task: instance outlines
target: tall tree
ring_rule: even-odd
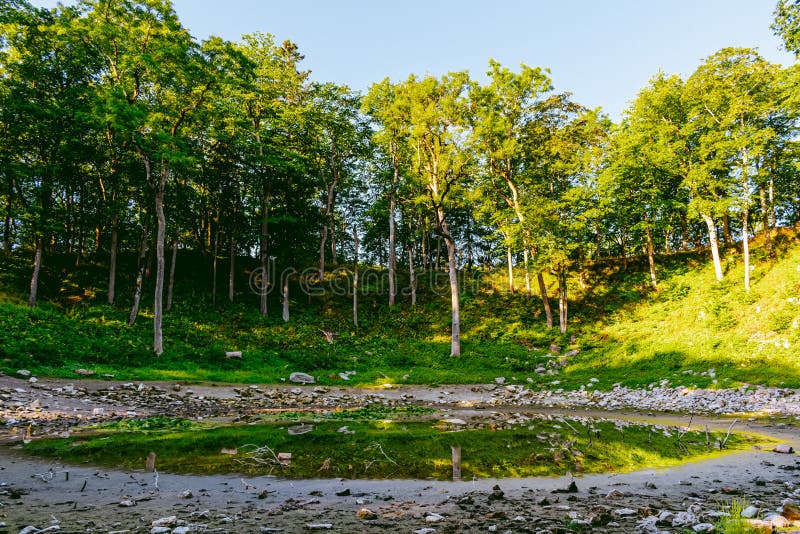
[[[413,76],[402,84],[401,93],[408,103],[409,117],[409,143],[415,154],[415,177],[418,181],[419,199],[433,215],[437,231],[444,238],[448,257],[448,272],[451,301],[451,356],[456,357],[461,355],[460,332],[460,307],[457,266],[457,243],[447,219],[448,210],[470,176],[471,154],[466,145],[465,138],[468,125],[468,91],[471,83],[466,72],[457,72],[445,75],[440,80],[430,76],[420,79]]]

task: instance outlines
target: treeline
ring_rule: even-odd
[[[769,245],[770,230],[800,220],[800,185],[798,175],[798,68],[770,64],[753,49],[726,48],[707,58],[688,79],[658,73],[638,95],[619,124],[555,91],[547,70],[523,65],[515,72],[490,59],[486,84],[477,83],[465,72],[375,83],[364,96],[338,84],[311,82],[297,46],[257,32],[234,43],[213,37],[199,43],[182,25],[168,0],[88,0],[51,10],[35,8],[23,0],[0,0],[0,161],[3,251],[32,258],[29,305],[36,305],[39,270],[45,255],[62,254],[108,267],[108,303],[116,302],[117,259],[122,251],[140,257],[131,323],[136,318],[148,250],[155,250],[154,351],[161,354],[163,305],[172,302],[167,254],[174,269],[178,249],[199,251],[213,269],[212,298],[216,303],[219,277],[227,276],[227,297],[234,301],[238,258],[258,257],[261,272],[314,265],[318,282],[335,266],[358,256],[388,269],[388,305],[395,305],[397,268],[415,271],[444,269],[449,275],[453,310],[451,355],[460,354],[458,272],[468,268],[507,264],[509,289],[515,291],[514,264],[524,273],[524,291],[540,295],[549,327],[554,323],[543,272],[556,276],[560,328],[567,330],[567,281],[593,259],[647,253],[652,287],[658,286],[657,254],[710,247],[718,279],[722,279],[719,243],[741,245],[745,261],[744,284],[749,287],[748,238],[761,232]],[[774,29],[797,54],[798,1],[783,0],[776,7]],[[267,286],[262,283],[260,313],[267,315]]]

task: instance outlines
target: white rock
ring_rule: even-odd
[[[613,511],[614,515],[622,517],[626,517],[633,516],[637,515],[637,511],[629,508],[621,508]]]
[[[37,378],[32,376],[32,377],[29,378],[28,382],[32,384],[34,384],[38,382],[38,380]]]
[[[172,530],[170,527],[160,526],[155,526],[157,527],[153,527],[149,530],[150,534],[168,534],[172,532]]]
[[[423,528],[414,531],[413,530],[414,534],[432,534],[436,532],[437,531],[433,528]]]
[[[307,384],[314,383],[315,381],[314,377],[308,374],[299,372],[295,372],[290,374],[289,381],[296,383],[300,383]]]
[[[425,521],[429,523],[440,522],[444,520],[444,516],[440,515],[441,514],[431,512],[425,517]]]
[[[151,526],[156,527],[164,527],[168,526],[171,527],[176,525],[178,521],[177,516],[169,516],[154,520],[151,524]]]
[[[506,378],[504,377],[497,377],[496,379],[495,377],[495,382],[500,385],[501,385],[505,384],[506,380]]]
[[[714,532],[715,528],[713,524],[709,523],[700,523],[693,526],[693,531],[696,532]]]
[[[17,374],[23,377],[29,377],[31,374],[32,373],[28,370],[25,369],[21,369],[17,371]]]

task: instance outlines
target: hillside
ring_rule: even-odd
[[[231,305],[221,289],[216,309],[210,303],[210,271],[202,257],[179,257],[174,308],[165,315],[165,354],[156,357],[151,351],[152,281],[147,281],[140,315],[134,327],[127,325],[133,280],[125,279],[118,286],[126,290],[115,307],[104,304],[105,269],[96,266],[75,268],[66,257],[46,259],[39,307],[29,310],[24,301],[29,266],[25,257],[4,258],[0,266],[0,368],[8,374],[24,368],[41,375],[74,377],[76,368],[126,379],[202,380],[259,383],[284,381],[292,371],[307,372],[323,384],[446,383],[490,382],[501,376],[511,383],[531,383],[544,388],[577,388],[595,378],[598,387],[608,388],[617,383],[638,387],[668,379],[671,385],[728,387],[744,383],[800,387],[800,362],[797,357],[800,334],[800,242],[796,233],[785,231],[778,236],[776,259],[766,258],[755,242],[751,292],[742,289],[740,256],[734,247],[725,251],[726,280],[718,284],[705,257],[692,253],[658,257],[659,290],[648,290],[645,261],[629,260],[625,271],[620,261],[608,260],[586,267],[584,290],[571,280],[570,327],[565,337],[545,327],[540,298],[508,293],[502,271],[482,275],[481,284],[465,284],[462,305],[464,354],[460,359],[449,358],[449,296],[434,296],[422,279],[418,305],[412,308],[406,295],[390,311],[375,290],[360,295],[359,328],[352,327],[351,298],[329,294],[308,298],[292,286],[291,320],[284,324],[277,295],[271,295],[268,318],[258,315],[258,297],[245,291],[249,271],[239,272],[242,290]],[[225,358],[225,351],[243,351],[243,358]],[[329,344],[322,330],[339,334]],[[550,353],[551,344],[561,348],[557,357]],[[338,374],[353,371],[346,380]]]

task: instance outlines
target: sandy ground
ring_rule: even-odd
[[[317,528],[337,532],[413,532],[428,528],[438,532],[563,532],[570,520],[595,521],[592,532],[634,532],[639,518],[664,511],[683,512],[694,503],[701,503],[704,512],[698,520],[714,522],[713,515],[737,496],[768,510],[775,510],[785,498],[800,500],[800,460],[797,456],[754,449],[664,470],[644,470],[632,473],[559,477],[448,482],[411,480],[284,480],[272,477],[195,476],[119,471],[53,463],[24,456],[12,442],[0,448],[0,531],[18,532],[27,526],[63,532],[152,532],[154,520],[174,516],[161,531],[252,532],[307,532]],[[75,424],[98,417],[127,412],[159,412],[164,406],[149,406],[144,400],[94,398],[91,393],[121,384],[93,380],[68,382],[87,390],[86,397],[62,396],[55,391],[68,381],[42,379],[34,389],[16,378],[0,377],[0,390],[6,391],[5,421],[12,415],[22,424],[35,415],[40,429]],[[468,387],[412,388],[389,393],[396,400],[443,404],[457,414],[480,407],[482,389]],[[768,434],[798,448],[800,435],[797,428],[741,421],[737,428]],[[193,395],[233,400],[242,386],[189,386]],[[613,413],[592,414],[687,424],[687,417]],[[694,417],[692,425],[728,426],[723,421]],[[10,409],[11,401],[27,406],[39,399],[37,410]],[[354,399],[359,390],[336,390]],[[553,492],[566,489],[574,481],[578,492]],[[593,415],[586,412],[561,411],[568,415]],[[663,531],[681,532],[681,528],[663,527]],[[6,424],[6,438],[12,425]]]

